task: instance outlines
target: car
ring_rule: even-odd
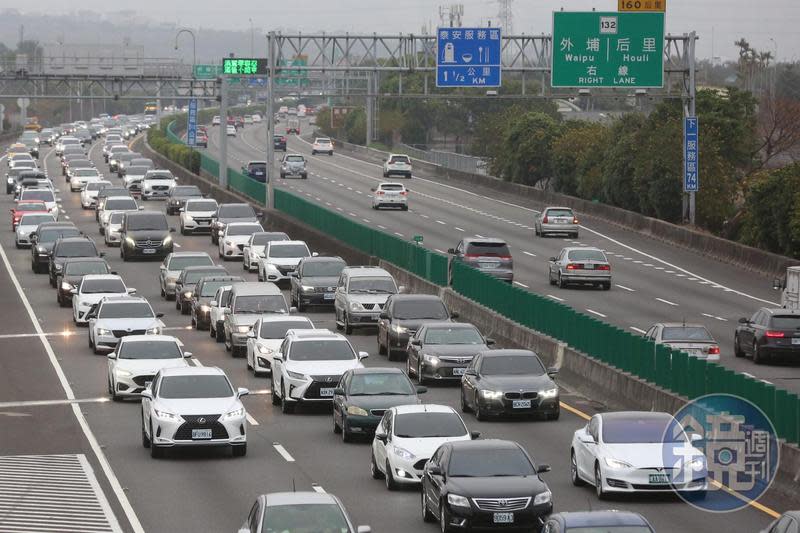
[[[216,200],[210,198],[196,199],[187,198],[183,207],[179,208],[180,218],[181,235],[190,235],[198,231],[211,231],[211,222],[219,207]]]
[[[127,287],[121,277],[115,274],[91,274],[82,276],[80,283],[70,291],[72,295],[73,321],[78,326],[89,324],[88,316],[91,309],[106,296],[125,296],[136,293],[136,289]]]
[[[800,511],[786,511],[772,522],[760,533],[792,533],[800,530]]]
[[[70,136],[65,135],[57,140],[54,152],[57,156],[61,156],[64,152],[65,148],[69,146],[74,146],[81,147],[82,145],[81,141],[77,138]]]
[[[198,130],[196,136],[195,142],[195,146],[207,148],[208,146],[208,136],[206,132]]]
[[[80,155],[75,158],[70,158],[64,168],[64,174],[67,182],[71,183],[71,182],[76,170],[83,169],[94,169],[94,163],[90,160],[85,158],[85,155]],[[70,188],[72,191],[72,186]]]
[[[122,179],[125,187],[133,194],[141,194],[142,187],[142,183],[147,172],[151,170],[150,167],[144,166],[136,166],[132,165],[127,168],[125,174]]]
[[[252,118],[253,123],[258,123],[262,122],[262,118],[260,114],[254,114],[253,113]]]
[[[11,222],[12,230],[16,230],[16,227],[22,217],[26,214],[50,214],[46,204],[40,200],[30,200],[28,201],[19,201],[9,210],[11,214]]]
[[[36,201],[40,201],[44,202],[49,213],[53,214],[56,219],[59,219],[60,210],[57,202],[58,198],[53,190],[49,188],[31,188],[22,190],[19,197],[18,202]]]
[[[424,466],[439,447],[447,442],[472,440],[479,438],[480,432],[470,432],[459,414],[450,406],[431,404],[406,404],[387,409],[383,415],[375,432],[371,447],[370,471],[373,479],[385,479],[387,489],[394,490],[403,485],[417,485],[421,482]]]
[[[244,115],[243,119],[243,123],[246,124],[253,124],[253,119],[252,115]]]
[[[329,156],[333,156],[334,152],[334,146],[332,140],[329,138],[322,137],[318,138],[315,138],[312,144],[312,155],[316,155],[318,153],[325,153],[329,155]]]
[[[296,310],[289,308],[283,295],[276,285],[269,283],[247,282],[232,285],[229,307],[230,311],[225,314],[223,323],[224,345],[234,358],[246,354],[247,336],[252,327],[261,314],[275,314],[288,315]]]
[[[89,346],[95,354],[111,351],[115,348],[120,338],[130,335],[158,335],[162,334],[164,326],[160,319],[164,313],[155,313],[146,299],[141,297],[127,296],[105,296],[89,310],[86,316],[89,321],[88,327],[89,333]]]
[[[281,161],[280,174],[280,178],[284,179],[288,176],[298,176],[302,179],[307,179],[308,175],[306,167],[306,161],[303,155],[297,154],[286,154]]]
[[[16,248],[28,248],[32,245],[31,235],[37,229],[40,224],[48,222],[56,222],[55,218],[52,214],[46,212],[27,212],[22,215],[15,227],[15,244]]]
[[[438,295],[417,294],[396,294],[389,296],[379,316],[377,327],[377,341],[380,354],[385,354],[389,360],[393,360],[397,354],[406,355],[409,341],[423,324],[433,322],[438,323],[445,322],[458,317],[458,313],[450,313],[442,300]]]
[[[173,251],[174,244],[170,233],[175,231],[174,228],[170,228],[165,213],[140,211],[138,212],[126,212],[121,231],[122,243],[120,247],[120,257],[126,262],[133,259],[144,258],[151,258],[163,259]]]
[[[218,256],[225,261],[230,259],[242,257],[242,253],[244,246],[249,240],[251,235],[259,232],[263,232],[263,227],[257,222],[231,222],[219,233]]]
[[[69,259],[65,261],[60,274],[57,278],[56,289],[57,297],[57,301],[61,307],[70,307],[72,304],[73,295],[72,291],[77,289],[85,275],[98,275],[115,274],[110,268],[105,259],[98,257],[94,258],[83,258]]]
[[[761,364],[773,359],[782,358],[794,361],[800,356],[800,310],[761,307],[749,318],[740,318],[734,334],[734,353],[736,357],[751,356],[755,364]]]
[[[255,376],[271,372],[274,353],[279,350],[287,331],[291,329],[315,329],[313,322],[306,317],[267,314],[258,318],[247,335],[246,350],[247,368],[252,370]]]
[[[307,305],[326,306],[334,306],[336,285],[343,269],[348,265],[341,257],[318,257],[305,257],[300,260],[294,274],[290,276],[290,299],[292,304],[301,312]]]
[[[245,203],[224,203],[219,205],[216,213],[212,216],[211,227],[211,243],[218,246],[220,231],[224,231],[225,226],[229,223],[236,222],[250,222],[257,223],[261,217],[261,213],[257,214],[249,204]]]
[[[36,160],[31,154],[26,151],[25,153],[16,153],[11,156],[7,158],[7,163],[10,168],[15,168],[19,163],[24,162],[28,162],[33,163],[33,166],[36,167]]]
[[[587,483],[594,486],[598,499],[606,499],[610,493],[625,493],[682,492],[689,500],[700,499],[706,495],[708,473],[705,455],[702,451],[694,447],[693,443],[701,439],[700,435],[688,435],[670,413],[649,411],[622,411],[594,414],[585,426],[574,431],[570,451],[572,485],[579,486]],[[677,465],[672,454],[683,456]],[[675,453],[668,452],[671,447],[675,448]]]
[[[44,173],[35,169],[31,169],[27,168],[24,169],[19,167],[14,169],[8,169],[6,176],[6,193],[10,194],[15,191],[18,180],[22,172],[34,172],[41,173],[42,176],[47,177]]]
[[[273,355],[271,378],[272,401],[273,405],[280,405],[284,414],[293,413],[297,404],[331,402],[334,397],[334,391],[342,376],[348,370],[363,367],[362,360],[369,356],[367,352],[356,352],[347,338],[342,335],[322,329],[312,330],[289,330],[279,351]]]
[[[150,385],[141,392],[142,426],[142,443],[145,448],[150,448],[151,458],[163,457],[166,448],[205,446],[229,446],[234,457],[246,456],[247,448],[247,413],[240,399],[250,393],[246,388],[234,389],[229,379],[221,369],[214,367],[185,367],[159,369]]]
[[[212,126],[220,125],[221,121],[221,119],[219,115],[215,115],[212,119]]]
[[[372,208],[376,210],[385,207],[399,207],[401,210],[408,211],[408,191],[403,183],[387,182],[383,182],[371,189],[372,193]]]
[[[98,181],[102,180],[102,177],[95,167],[87,167],[83,168],[75,168],[70,170],[70,192],[78,192],[82,191],[86,184],[92,181]]]
[[[337,497],[327,492],[303,491],[264,494],[258,497],[252,507],[246,520],[239,529],[237,533],[304,532],[356,533],[371,533],[371,527],[364,525],[354,526],[343,505]]]
[[[165,257],[159,268],[159,283],[161,296],[167,300],[171,300],[175,298],[176,292],[176,282],[182,270],[187,267],[194,266],[214,266],[213,260],[206,252],[202,252],[180,251],[182,252],[172,252]]]
[[[81,207],[84,209],[91,209],[96,207],[98,194],[101,189],[111,187],[112,183],[106,180],[100,180],[88,182],[82,190],[80,198]]]
[[[244,118],[241,116],[236,116],[234,117],[233,118],[233,123],[236,129],[243,128],[244,128],[245,124]]]
[[[408,178],[412,178],[412,167],[411,160],[407,155],[401,154],[390,154],[384,162],[383,165],[383,177],[388,178],[393,175],[397,175]]]
[[[181,209],[185,206],[186,201],[190,199],[203,199],[203,194],[197,186],[191,185],[183,185],[179,186],[175,185],[168,193],[166,211],[168,215],[175,215],[179,214]]]
[[[478,353],[489,350],[494,343],[493,339],[485,338],[474,325],[467,323],[443,322],[431,322],[421,326],[409,340],[407,349],[406,370],[409,376],[415,376],[419,384],[424,384],[430,380],[447,382],[461,380],[468,365]]]
[[[570,207],[546,207],[536,218],[534,224],[534,231],[536,236],[546,237],[549,234],[564,234],[576,240],[579,235],[579,221]]]
[[[239,276],[221,275],[203,276],[198,280],[193,291],[189,306],[190,306],[191,324],[195,329],[202,330],[209,329],[211,322],[211,303],[214,299],[218,288],[225,286],[229,286],[232,284],[245,281],[245,279]]]
[[[673,323],[657,323],[650,327],[644,335],[648,340],[652,340],[657,344],[662,344],[674,349],[681,350],[694,357],[711,361],[720,361],[720,348],[717,342],[705,326],[701,324]]]
[[[415,386],[400,368],[372,367],[370,368],[357,368],[346,371],[334,391],[333,404],[333,433],[341,435],[343,442],[349,442],[357,437],[364,436],[369,437],[373,436],[387,409],[402,405],[413,405],[421,403],[418,395],[428,391],[425,387]]]
[[[106,226],[112,212],[121,212],[128,213],[140,211],[140,209],[135,199],[129,196],[116,196],[112,197],[106,197],[104,202],[98,206],[97,214],[99,226],[99,234],[104,234]]]
[[[249,239],[242,249],[243,269],[247,271],[258,270],[260,258],[264,256],[266,246],[269,242],[276,241],[286,241],[290,240],[289,236],[283,232],[262,232],[264,231],[251,234]]]
[[[110,247],[116,247],[121,245],[121,231],[125,213],[124,211],[112,211],[109,217],[103,232],[105,244]]]
[[[285,135],[275,134],[273,136],[273,146],[274,150],[286,152],[287,150],[287,138]]]
[[[475,530],[479,529],[504,530],[512,527],[536,532],[553,508],[552,493],[540,475],[550,471],[549,465],[536,463],[518,442],[498,439],[451,441],[441,445],[424,467],[421,485],[421,513],[424,521],[439,521],[441,532],[446,533],[460,529]]]
[[[206,265],[204,266],[185,266],[180,272],[175,283],[175,305],[182,315],[189,314],[190,310],[191,302],[197,282],[202,278],[209,276],[225,276],[230,275],[224,267],[215,265]]]
[[[29,139],[23,141],[31,156],[35,159],[39,159],[39,144],[37,140],[33,139]]]
[[[611,265],[604,251],[598,248],[590,247],[564,247],[558,256],[549,258],[548,269],[549,281],[551,285],[556,285],[560,288],[565,288],[569,285],[590,285],[600,287],[604,290],[610,290],[612,281]]]
[[[85,236],[68,237],[62,236],[54,243],[52,251],[49,256],[48,268],[50,285],[55,289],[57,276],[61,274],[64,262],[69,258],[84,257],[103,257],[105,253],[98,250],[93,240]],[[37,247],[39,242],[37,237]]]
[[[639,513],[615,510],[600,510],[595,511],[561,512],[549,516],[541,529],[541,533],[584,533],[588,531],[601,531],[605,533],[656,533],[648,521]]]
[[[272,241],[266,244],[264,254],[264,256],[259,258],[258,273],[258,277],[259,281],[267,281],[278,284],[282,282],[288,282],[291,276],[296,270],[299,263],[303,258],[308,257],[316,256],[316,253],[311,253],[307,245],[304,241],[289,240],[290,241]]]
[[[50,257],[56,242],[63,237],[78,237],[82,235],[78,228],[71,222],[57,222],[51,223],[41,224],[31,236],[32,243],[31,248],[31,266],[34,273],[44,273],[49,271],[49,267]]]
[[[359,266],[361,267],[348,267],[343,269],[336,288],[334,300],[334,310],[337,329],[343,329],[347,335],[351,334],[356,327],[369,327],[377,325],[380,314],[389,296],[403,291],[404,287],[398,287],[390,273],[381,268],[375,267]]]
[[[14,199],[16,201],[22,197],[22,193],[28,190],[48,190],[55,193],[55,188],[51,181],[47,178],[30,178],[21,175],[18,180],[15,186]],[[56,214],[55,211],[52,213]]]
[[[485,420],[489,417],[501,415],[539,415],[549,420],[558,420],[560,413],[559,388],[553,378],[559,371],[555,368],[546,368],[537,354],[528,350],[503,349],[499,350],[483,351],[477,354],[468,365],[461,380],[460,394],[462,412],[475,412],[477,420]]]
[[[122,154],[127,154],[132,152],[126,145],[121,145],[112,146],[108,151],[107,156],[107,162],[109,167],[109,171],[115,173],[118,171],[119,161],[118,157]]]
[[[133,152],[128,152],[126,153],[122,153],[117,156],[117,177],[121,179],[125,176],[129,167],[135,165],[134,161],[140,161],[144,159],[141,154]],[[152,160],[150,165],[149,165],[152,169]]]
[[[119,401],[126,397],[138,397],[145,388],[147,383],[152,382],[156,373],[163,368],[177,368],[190,366],[187,360],[193,353],[183,350],[183,343],[175,337],[163,335],[131,335],[122,337],[113,351],[108,354],[108,391],[113,401]]]
[[[159,198],[167,198],[172,188],[176,186],[177,179],[169,170],[151,170],[146,173],[142,182],[142,190],[141,195],[143,200],[149,200]]]
[[[213,299],[209,304],[210,310],[210,315],[209,326],[210,336],[215,339],[217,343],[222,343],[225,341],[224,324],[225,313],[230,311],[230,300],[232,285],[226,285],[217,289]]]
[[[267,179],[267,166],[265,161],[249,161],[246,165],[242,166],[241,170],[243,174],[261,183],[266,183]]]
[[[95,207],[95,217],[96,221],[100,222],[100,214],[104,209],[104,204],[109,198],[120,197],[128,197],[134,199],[129,190],[123,187],[106,186],[100,189],[97,194],[97,199]]]
[[[470,237],[461,240],[455,249],[450,248],[447,252],[453,256],[450,267],[452,272],[452,263],[458,261],[508,283],[513,283],[513,259],[507,243],[503,239]]]
[[[228,124],[226,127],[226,135],[229,137],[236,137],[236,129],[235,125]]]

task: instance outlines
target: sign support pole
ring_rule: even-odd
[[[267,81],[268,85],[266,111],[267,129],[267,156],[266,175],[267,185],[266,189],[267,193],[265,204],[270,211],[275,208],[274,196],[274,180],[276,175],[275,168],[274,137],[275,126],[274,121],[274,91],[276,71],[275,64],[275,33],[270,31],[267,37],[269,74]]]
[[[227,102],[229,77],[224,74],[221,75],[220,104],[220,135],[219,139],[220,147],[219,178],[219,185],[223,188],[227,188],[227,132],[228,106]]]

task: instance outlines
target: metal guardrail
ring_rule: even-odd
[[[404,152],[413,158],[421,160],[447,168],[468,173],[474,173],[486,175],[487,162],[483,159],[479,157],[445,151],[431,150],[425,150],[401,143],[399,151]]]

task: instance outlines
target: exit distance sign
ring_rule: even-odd
[[[666,0],[618,0],[618,11],[657,12],[666,12]]]

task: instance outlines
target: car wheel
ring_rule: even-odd
[[[351,325],[350,325],[348,321],[348,317],[346,313],[343,314],[343,318],[344,328],[345,334],[349,335],[353,333],[353,329]]]
[[[280,404],[281,403],[280,396],[279,396],[274,392],[276,391],[275,386],[275,381],[271,376],[271,401],[272,405],[276,406]]]
[[[181,302],[180,307],[181,315],[185,315],[189,314],[190,309],[188,303],[184,302]]]
[[[606,291],[610,290],[611,286],[611,282],[610,281],[608,282],[604,282],[602,285],[602,289]]]
[[[116,384],[112,381],[110,381],[110,390],[112,401],[117,402],[122,401],[122,397],[116,393]]]
[[[753,363],[759,365],[765,363],[766,359],[760,352],[759,347],[757,341],[754,341],[752,351],[752,355]]]
[[[342,432],[342,430],[340,426],[336,421],[335,413],[335,409],[333,415],[332,413],[333,425],[333,432],[334,434],[338,434]]]
[[[290,414],[294,412],[294,404],[286,399],[283,389],[281,391],[281,410],[283,414]]]
[[[157,459],[163,457],[165,451],[159,447],[151,441],[150,450],[151,458]],[[150,435],[152,435],[152,424],[150,424]]]
[[[209,325],[209,329],[210,337],[215,338],[216,338],[216,333],[215,329],[211,323]]]
[[[607,493],[604,491],[602,483],[602,477],[600,468],[599,463],[595,465],[595,484],[596,492],[598,499],[603,500],[607,498]]]
[[[736,335],[734,341],[734,353],[735,357],[740,358],[744,357],[744,353],[741,348],[739,339],[738,335]]]
[[[370,472],[373,479],[380,479],[384,477],[383,473],[378,469],[375,459],[374,454],[374,450],[371,454],[370,468]]]
[[[195,329],[199,329],[197,325],[197,322],[194,313],[191,313],[191,317],[190,320],[191,326]]]
[[[466,398],[462,389],[460,396],[460,408],[463,413],[467,413],[471,411],[471,410],[466,401]]]
[[[145,448],[150,448],[151,444],[151,442],[145,431],[144,419],[142,413],[141,420],[142,418],[141,424],[142,442],[142,446]]]
[[[306,308],[303,303],[302,300],[298,294],[298,296],[296,300],[296,307],[298,312],[303,312]]]
[[[573,449],[571,452],[571,481],[574,486],[582,486],[584,483],[580,477],[578,473],[577,463],[575,454]]]
[[[419,361],[416,369],[415,372],[418,384],[421,386],[426,385],[427,381],[423,374],[422,369],[421,361]]]
[[[386,485],[387,490],[391,491],[395,491],[399,488],[397,483],[394,478],[388,461],[387,459],[385,467],[385,475],[384,477]]]
[[[487,416],[481,408],[480,401],[479,403],[477,396],[477,392],[474,401],[474,411],[477,421],[487,421]]]
[[[342,414],[341,426],[341,430],[342,442],[347,443],[352,442],[353,438],[352,432],[348,430],[346,419],[346,415]]]
[[[229,341],[228,336],[223,330],[224,344],[226,351],[232,351],[232,341],[233,340]]]
[[[233,445],[231,448],[233,458],[234,457],[242,457],[246,455],[247,451],[247,444],[245,443],[246,444]]]
[[[181,310],[181,304],[177,297],[177,290],[176,292],[176,297],[175,306],[176,310]]]
[[[95,347],[94,344],[93,340],[90,333],[88,336],[88,340],[89,348],[93,350],[93,352]]]
[[[452,529],[449,524],[449,517],[447,514],[447,510],[442,502],[439,509],[439,517],[440,529],[442,533],[451,533]]]
[[[560,406],[555,412],[546,414],[546,418],[547,420],[554,421],[558,420],[560,417]]]
[[[434,521],[435,517],[428,508],[426,495],[423,485],[421,492],[421,505],[422,517],[423,521],[429,523]]]
[[[560,271],[557,278],[557,286],[561,289],[567,288],[566,287],[566,283],[563,279],[560,273]]]
[[[188,234],[188,233],[183,225],[181,225],[180,230],[180,231],[182,235],[187,236]]]

